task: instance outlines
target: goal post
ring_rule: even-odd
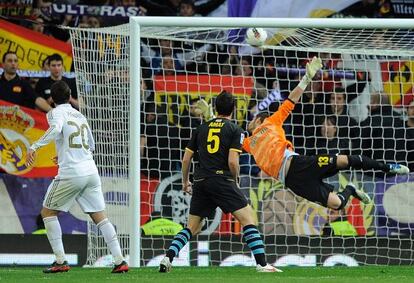
[[[202,97],[211,103],[222,88],[230,91],[238,98],[235,122],[244,127],[258,109],[269,110],[289,93],[304,73],[304,65],[311,55],[324,56],[324,70],[308,90],[306,99],[287,121],[287,134],[300,154],[315,154],[321,148],[335,152],[362,153],[388,162],[397,161],[407,165],[413,150],[406,142],[406,97],[414,91],[414,31],[414,19],[332,19],[169,17],[131,17],[128,25],[96,29],[70,29],[79,95],[83,103],[81,107],[97,137],[97,164],[104,181],[103,186],[110,220],[115,214],[115,224],[131,267],[156,266],[172,238],[171,233],[141,235],[141,226],[160,216],[184,226],[190,198],[180,191],[180,158],[184,143],[193,126],[191,103]],[[349,171],[327,180],[337,188],[342,188],[351,180],[373,197],[373,204],[363,205],[353,199],[343,215],[353,227],[352,234],[320,236],[333,216],[325,208],[297,197],[279,183],[258,176],[248,157],[241,185],[243,192],[249,199],[259,221],[259,227],[265,238],[266,252],[272,264],[302,266],[346,264],[351,266],[361,264],[412,264],[412,227],[408,202],[398,206],[398,199],[411,199],[414,176],[390,178],[371,172]],[[241,243],[240,225],[229,216],[218,212],[209,219],[201,234],[182,251],[175,265],[252,265],[252,258]],[[274,34],[262,49],[252,50],[243,41],[242,28],[259,27],[271,29]],[[92,265],[108,253],[98,231],[90,223],[88,235],[88,263]],[[326,116],[335,116],[336,142],[319,143],[320,129]],[[345,102],[348,109],[347,118],[330,113],[340,107],[328,97],[341,88],[345,99],[354,98]],[[392,111],[371,117],[369,107],[374,96],[381,107],[388,103]],[[174,51],[166,55],[161,52],[169,48]],[[231,30],[237,35],[229,37]],[[164,58],[171,58],[168,65]],[[118,158],[126,163],[119,164]]]

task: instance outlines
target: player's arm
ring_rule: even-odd
[[[197,143],[198,129],[197,129],[192,132],[191,138],[186,148],[185,147],[185,152],[182,161],[182,190],[187,193],[191,194],[192,192],[191,184],[189,178],[189,172],[191,164],[192,159],[195,151],[197,151]]]
[[[232,150],[229,151],[228,163],[229,169],[236,183],[238,183],[239,177],[239,173],[240,169],[239,160],[240,151]]]
[[[245,136],[241,128],[237,126],[234,130],[233,139],[232,139],[229,151],[228,159],[228,163],[229,169],[237,184],[239,180],[240,168],[239,162],[240,154],[242,151],[242,144],[243,144],[245,140]]]
[[[89,149],[92,153],[95,149],[95,143],[91,130],[89,126],[89,123],[87,129],[88,143]]]
[[[183,191],[191,194],[192,192],[191,184],[189,180],[189,172],[194,152],[188,148],[186,148],[183,158],[182,163],[182,181]]]
[[[317,57],[313,57],[311,62],[306,64],[306,73],[298,84],[293,91],[291,91],[287,99],[272,116],[269,117],[270,121],[277,124],[283,124],[283,123],[289,115],[292,110],[293,110],[294,106],[299,100],[310,82],[315,75],[322,67],[321,59]]]
[[[48,129],[41,138],[31,145],[31,146],[27,154],[26,160],[26,164],[27,166],[31,166],[34,162],[36,156],[35,154],[38,149],[48,144],[56,138],[62,130],[63,122],[63,117],[61,117],[58,112],[52,111],[48,113],[47,117],[49,125]]]
[[[322,64],[321,59],[317,57],[313,57],[311,61],[306,64],[306,74],[304,75],[299,83],[291,93],[289,94],[288,99],[292,101],[293,103],[297,103],[301,97],[303,93],[317,72],[322,68]]]

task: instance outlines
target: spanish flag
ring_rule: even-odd
[[[4,53],[8,51],[16,52],[17,56],[19,59],[19,69],[36,71],[41,70],[43,61],[50,55],[56,53],[62,56],[65,70],[69,72],[72,62],[71,45],[67,43],[54,38],[11,23],[0,19],[0,56],[3,56]]]
[[[24,107],[13,104],[0,100],[0,168],[10,174],[33,178],[54,177],[57,173],[57,166],[53,163],[52,158],[56,156],[56,151],[54,142],[38,150],[35,164],[31,167],[25,166],[27,153],[31,144],[40,138],[48,128],[46,116],[44,113]]]

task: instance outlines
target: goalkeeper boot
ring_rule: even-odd
[[[264,265],[266,266],[261,266],[259,263],[256,267],[256,271],[259,272],[283,272],[283,271],[269,264]]]
[[[386,164],[388,165],[390,169],[389,173],[396,174],[409,174],[410,172],[409,168],[405,166],[400,164],[395,163],[393,164]]]
[[[55,261],[56,262],[53,262],[51,266],[43,270],[43,273],[52,273],[67,272],[70,270],[70,266],[69,266],[67,261],[65,261],[61,264],[60,264]]]
[[[172,264],[169,258],[168,257],[164,257],[161,261],[160,263],[159,272],[166,273],[170,272],[171,270]]]
[[[349,182],[347,185],[347,187],[352,187],[353,191],[352,196],[358,199],[365,204],[367,204],[371,202],[371,199],[369,195],[363,191],[359,189],[357,189],[355,185],[353,183]]]
[[[122,261],[119,265],[115,265],[111,272],[112,273],[124,273],[128,272],[129,268],[127,263],[124,261]]]

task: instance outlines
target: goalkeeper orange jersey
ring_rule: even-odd
[[[284,156],[285,150],[288,149],[293,151],[293,146],[291,142],[286,139],[285,132],[282,126],[284,122],[294,108],[295,104],[289,99],[285,101],[273,115],[265,119],[261,125],[255,129],[251,137],[243,139],[243,149],[253,155],[256,162],[260,169],[270,176],[278,179],[279,172],[281,168]]]

